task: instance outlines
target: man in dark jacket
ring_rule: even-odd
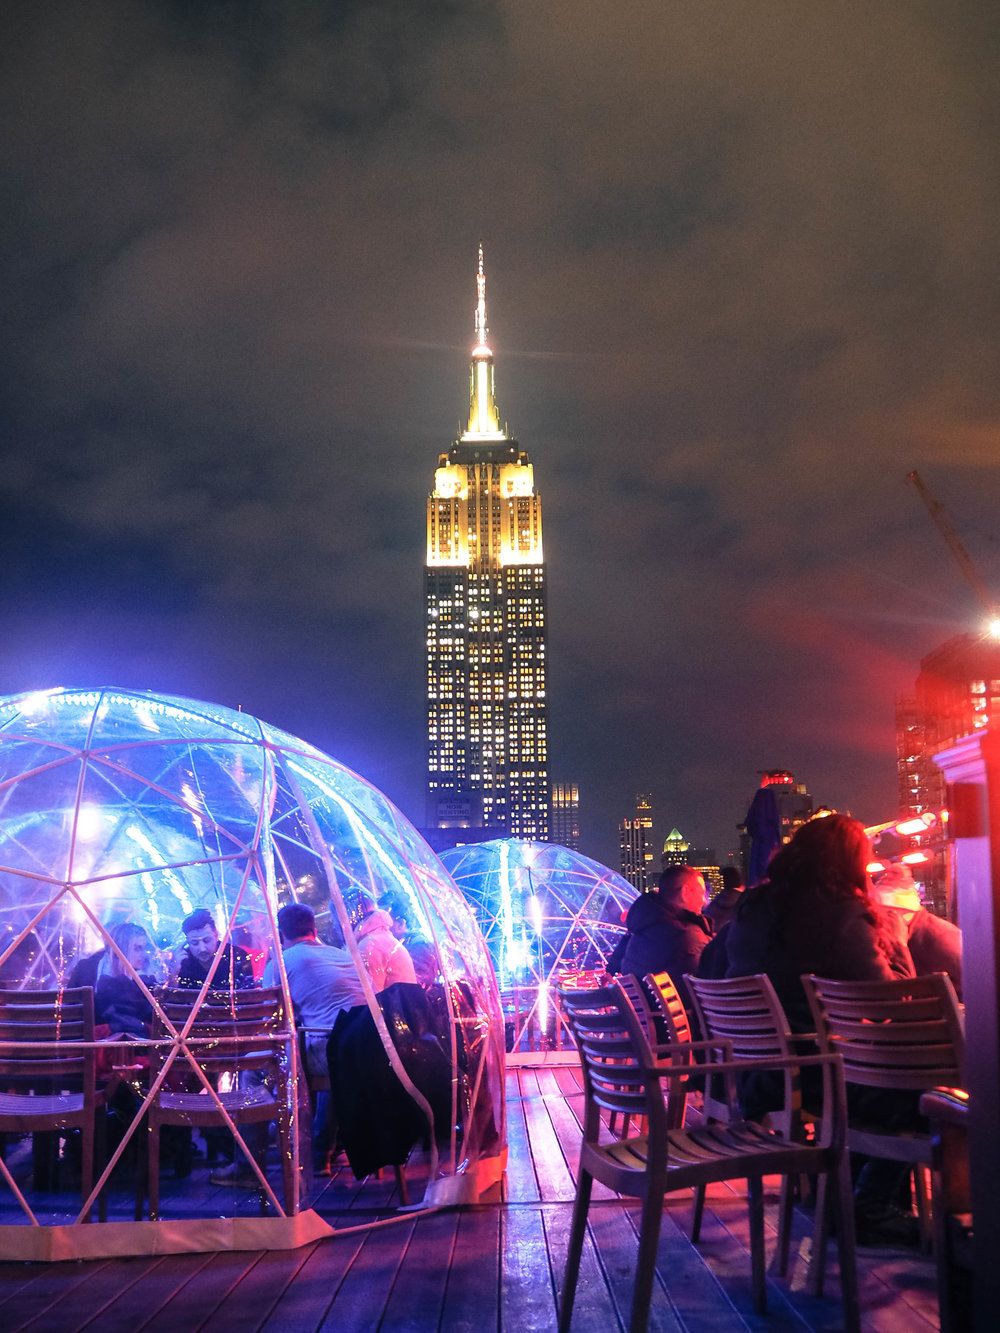
[[[642,895],[630,906],[625,923],[628,931],[620,955],[609,963],[609,970],[632,974],[640,979],[649,972],[667,971],[687,1004],[688,999],[683,978],[686,973],[696,973],[701,954],[712,935],[711,924],[703,913],[706,897],[704,877],[694,868],[686,866],[670,866],[660,876],[658,892]]]

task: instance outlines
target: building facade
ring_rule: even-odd
[[[543,555],[541,506],[530,459],[502,424],[496,402],[493,353],[487,340],[485,271],[480,245],[468,425],[448,451],[440,455],[427,508],[427,542],[425,576],[428,756],[427,824],[435,828],[482,828],[513,836],[548,841],[550,834],[547,721],[546,573]]]
[[[575,850],[579,850],[581,833],[580,826],[580,802],[578,785],[574,783],[557,783],[552,785],[551,798],[550,834],[553,843]]]
[[[637,794],[634,816],[625,817],[619,825],[621,875],[641,893],[649,890],[652,886],[653,862],[652,839],[652,807],[649,795]]]
[[[896,701],[896,722],[899,817],[929,815],[938,819],[945,804],[945,781],[932,756],[979,729],[1000,723],[1000,639],[991,635],[964,634],[951,639],[922,659],[913,695]],[[949,902],[944,847],[933,823],[926,836],[915,841],[927,854],[927,863],[912,866],[915,879],[923,886],[926,904],[942,915],[951,915],[954,905]]]

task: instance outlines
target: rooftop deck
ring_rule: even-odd
[[[504,1196],[472,1208],[415,1215],[396,1215],[393,1177],[356,1183],[345,1168],[318,1183],[314,1207],[338,1229],[380,1218],[384,1223],[287,1252],[199,1254],[78,1264],[0,1264],[0,1325],[9,1333],[28,1329],[53,1333],[218,1330],[423,1330],[552,1329],[565,1258],[580,1132],[581,1094],[578,1069],[566,1066],[512,1069],[508,1075],[510,1160]],[[686,1191],[667,1200],[649,1328],[695,1333],[750,1329],[829,1330],[840,1328],[839,1286],[832,1254],[825,1299],[815,1300],[803,1291],[810,1219],[797,1211],[789,1278],[770,1278],[766,1319],[752,1313],[746,1208],[739,1191],[723,1186],[710,1189],[699,1247],[688,1242],[692,1200]],[[605,1333],[626,1326],[637,1240],[637,1206],[595,1186],[573,1327]],[[932,1260],[921,1255],[866,1249],[859,1252],[864,1328],[885,1333],[918,1333],[938,1327]],[[768,1194],[769,1247],[773,1247],[777,1181]],[[198,1174],[182,1188],[199,1189]]]

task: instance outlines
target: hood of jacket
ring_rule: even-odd
[[[391,914],[383,909],[377,909],[366,917],[357,930],[356,937],[361,939],[376,933],[383,932],[391,933],[392,919]]]

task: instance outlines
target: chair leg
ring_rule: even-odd
[[[559,1333],[569,1333],[576,1288],[578,1278],[592,1188],[593,1178],[581,1165],[578,1176],[577,1190],[574,1205],[559,1319]]]
[[[748,1196],[750,1231],[753,1305],[755,1313],[762,1315],[766,1313],[766,1294],[763,1181],[760,1176],[748,1178]]]
[[[794,1183],[791,1175],[782,1176],[779,1199],[778,1241],[775,1259],[776,1270],[783,1276],[787,1273],[789,1260],[793,1211],[793,1201]]]
[[[149,1216],[150,1220],[157,1220],[159,1209],[160,1139],[160,1127],[158,1122],[151,1122],[147,1141],[148,1161],[148,1176],[147,1183]]]
[[[927,1186],[927,1168],[921,1164],[916,1164],[913,1169],[913,1184],[920,1230],[921,1250],[923,1254],[930,1254],[932,1249],[932,1230],[931,1215],[932,1209]]]
[[[699,1242],[706,1195],[706,1186],[702,1184],[694,1187],[693,1204],[693,1213],[691,1229],[691,1240],[694,1245]]]
[[[652,1186],[643,1201],[637,1262],[629,1329],[631,1333],[644,1333],[647,1328],[663,1209],[663,1190]]]
[[[408,1185],[405,1173],[405,1168],[401,1165],[395,1165],[393,1169],[400,1198],[400,1204],[405,1207],[409,1205],[409,1198]]]
[[[94,1120],[93,1115],[84,1121],[81,1128],[81,1205],[88,1198],[93,1185],[94,1173]],[[90,1210],[84,1221],[90,1222]]]
[[[818,1297],[822,1296],[825,1277],[826,1254],[828,1238],[829,1202],[829,1173],[824,1172],[818,1176],[816,1184],[813,1240],[808,1279],[808,1286],[811,1294]]]
[[[852,1187],[849,1155],[845,1150],[835,1173],[831,1172],[837,1225],[837,1240],[844,1319],[845,1333],[857,1333],[860,1329],[860,1309],[859,1304],[853,1191]]]

